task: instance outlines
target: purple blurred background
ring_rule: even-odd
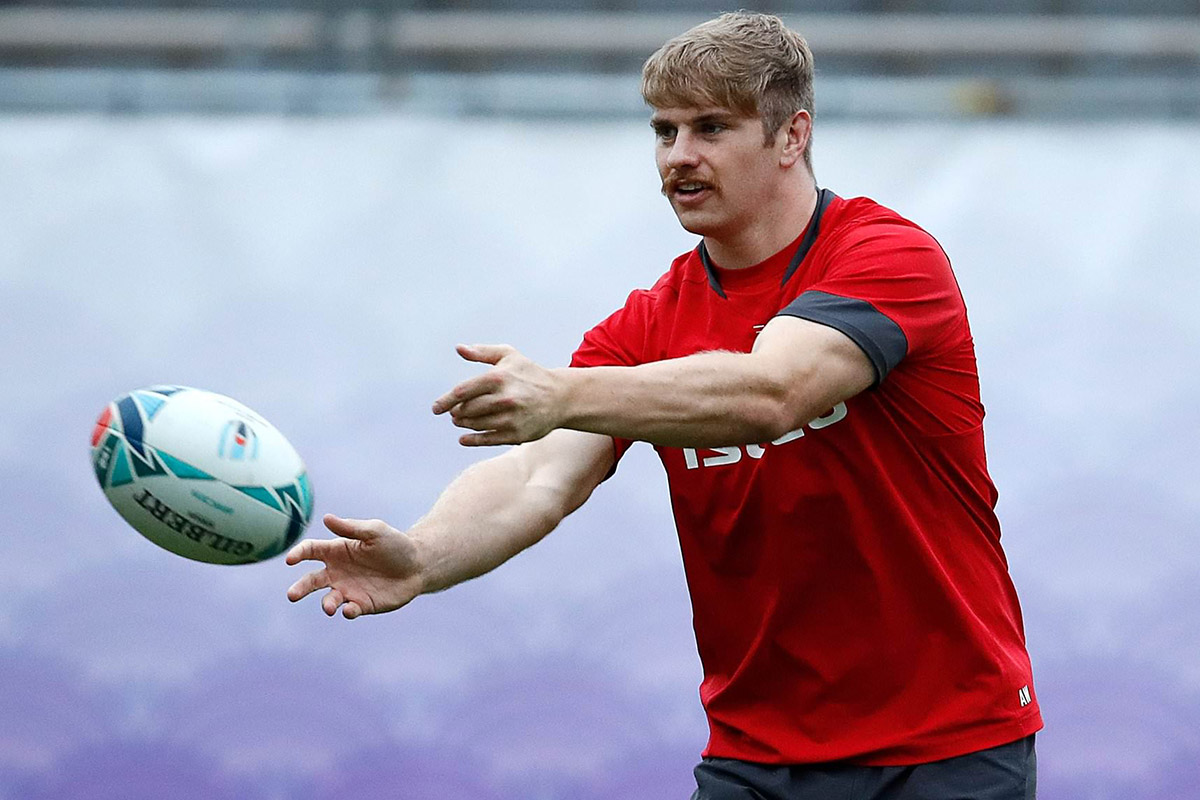
[[[155,548],[122,522],[96,487],[86,455],[91,423],[108,399],[138,386],[180,382],[232,395],[271,419],[306,458],[321,511],[410,524],[478,453],[457,447],[455,428],[427,410],[434,397],[477,369],[453,355],[455,342],[509,342],[545,364],[563,365],[583,332],[693,244],[658,193],[644,124],[516,122],[388,117],[354,120],[36,117],[0,117],[0,394],[0,496],[8,513],[0,548],[7,581],[0,613],[0,798],[220,798],[687,798],[706,733],[686,592],[660,468],[648,446],[636,447],[591,502],[545,541],[488,576],[380,618],[327,620],[313,599],[291,606],[283,592],[300,573],[278,561],[236,569],[189,562]],[[1046,729],[1038,738],[1043,799],[1180,799],[1200,787],[1200,494],[1194,458],[1200,441],[1200,314],[1200,128],[1194,125],[832,124],[818,127],[815,155],[819,182],[846,196],[868,194],[927,226],[951,253],[971,311],[983,383],[990,459],[1012,572],[1021,593]]]

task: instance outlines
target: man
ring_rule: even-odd
[[[663,190],[684,227],[703,238],[649,290],[633,292],[624,307],[586,334],[568,369],[543,369],[507,346],[460,346],[460,356],[492,367],[440,397],[432,409],[465,429],[463,445],[520,445],[465,471],[410,531],[327,515],[325,523],[340,539],[299,543],[287,561],[320,560],[325,564],[290,587],[290,600],[327,587],[322,608],[349,618],[386,611],[488,571],[541,538],[584,502],[635,439],[654,444],[667,470],[704,671],[701,693],[711,730],[693,798],[957,798],[1023,800],[1035,794],[1034,732],[1041,727],[1017,599],[999,542],[994,490],[986,471],[974,353],[964,305],[948,261],[935,240],[911,222],[865,198],[846,200],[816,186],[811,167],[812,58],[803,40],[773,16],[726,14],[670,41],[647,61],[643,75]]]

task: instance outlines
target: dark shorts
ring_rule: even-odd
[[[698,787],[691,800],[1034,800],[1036,793],[1036,758],[1033,735],[1012,743],[940,761],[910,766],[871,767],[842,764],[823,764],[786,766],[758,764],[731,759],[706,758],[694,769]]]

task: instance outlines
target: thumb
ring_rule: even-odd
[[[341,537],[365,541],[370,541],[379,537],[387,528],[386,524],[379,520],[364,520],[341,518],[331,514],[325,514],[322,521],[330,531]]]
[[[461,357],[469,361],[494,365],[507,356],[516,352],[515,348],[502,344],[497,345],[477,344],[475,345],[457,345],[456,350]]]

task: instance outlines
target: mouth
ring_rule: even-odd
[[[669,198],[678,203],[687,205],[699,202],[714,190],[712,185],[703,181],[689,179],[672,181],[668,186],[667,194]]]

